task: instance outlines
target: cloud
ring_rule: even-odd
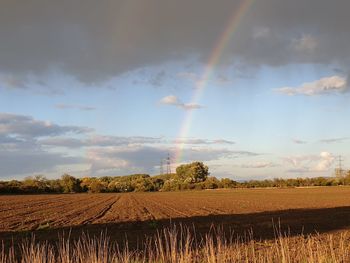
[[[180,103],[181,105],[181,103],[177,97],[173,95],[169,95],[167,96],[162,98],[160,101],[161,104],[170,105],[178,106]]]
[[[62,165],[67,165],[81,163],[83,160],[80,158],[70,156],[66,156],[58,153],[52,153],[44,151],[29,151],[25,152],[21,151],[8,151],[0,150],[0,163],[1,171],[0,178],[20,177],[24,175],[44,173],[53,171],[57,166]]]
[[[303,83],[301,86],[297,87],[284,87],[277,89],[278,92],[287,95],[291,96],[296,95],[305,95],[310,96],[328,94],[338,92],[343,92],[347,89],[348,89],[347,83],[347,79],[343,77],[337,76],[330,76],[332,77],[328,77],[317,80],[313,82]]]
[[[269,36],[270,36],[271,30],[270,28],[261,26],[257,26],[259,27],[255,27],[253,31],[253,38],[256,39],[265,38]]]
[[[41,137],[44,136],[54,136],[61,135],[67,133],[72,133],[79,134],[91,132],[94,130],[89,128],[76,126],[62,126],[46,121],[35,120],[33,117],[28,116],[11,114],[7,113],[0,113],[0,135],[3,134],[8,135],[10,134],[18,136]]]
[[[76,109],[84,111],[92,111],[97,109],[95,107],[79,105],[75,104],[56,104],[55,107],[59,109],[65,110],[66,109]]]
[[[172,143],[179,144],[204,144],[208,145],[213,144],[225,144],[232,145],[236,143],[234,142],[229,140],[221,139],[212,140],[193,138],[177,138],[177,139],[172,142]]]
[[[195,84],[200,80],[200,76],[198,74],[191,72],[181,72],[177,74],[178,77],[183,78],[192,82]]]
[[[302,140],[298,139],[292,139],[292,141],[296,144],[307,144],[307,141]]]
[[[199,109],[203,108],[203,106],[195,103],[184,103],[179,100],[178,97],[177,97],[173,95],[168,95],[170,96],[163,97],[160,101],[161,104],[168,105],[176,106],[177,107],[186,110],[190,110]]]
[[[161,143],[163,138],[157,137],[131,136],[129,137],[117,136],[95,135],[83,139],[70,138],[62,137],[53,137],[42,139],[39,141],[42,145],[51,146],[70,148],[93,147],[107,147],[129,145],[152,144]]]
[[[176,156],[177,149],[172,147],[160,147],[162,146],[155,147],[139,145],[141,146],[125,146],[119,147],[97,148],[89,149],[87,152],[88,160],[91,165],[90,172],[92,174],[109,174],[114,173],[123,174],[129,174],[135,172],[157,173],[161,160],[167,157],[168,153],[169,153],[172,159],[172,163],[174,162],[173,157]],[[221,158],[228,157],[233,153],[229,150],[225,149],[214,149],[201,147],[199,148],[184,148],[182,151],[182,161],[187,162],[199,160],[202,161],[207,161],[216,160]]]
[[[258,162],[247,164],[243,164],[240,166],[241,168],[254,169],[268,168],[272,167],[276,167],[276,164],[275,164],[271,162],[266,162],[262,161],[264,162]]]
[[[303,35],[302,37],[293,41],[292,45],[295,50],[299,52],[311,52],[315,51],[319,44],[318,42],[313,36],[309,35]]]
[[[164,85],[164,82],[166,78],[166,73],[165,71],[161,71],[157,73],[149,79],[149,84],[154,87],[157,88],[158,88]]]
[[[183,60],[191,56],[197,56],[200,63],[205,63],[229,19],[240,9],[242,1],[180,0],[169,2],[157,0],[143,2],[122,0],[110,1],[105,0],[97,1],[55,1],[35,0],[31,1],[3,0],[0,12],[1,21],[0,26],[0,71],[18,76],[45,74],[48,70],[57,69],[86,83],[95,83],[134,70],[171,61]],[[254,2],[240,21],[240,25],[222,55],[225,61],[239,60],[248,65],[255,66],[265,65],[276,66],[299,63],[318,64],[328,65],[334,63],[348,70],[350,63],[348,58],[350,34],[348,28],[350,20],[348,13],[350,3],[346,0],[323,1],[315,0],[303,1],[260,0]],[[290,49],[291,43],[294,48]]]
[[[321,172],[329,170],[335,159],[335,158],[331,153],[327,152],[321,152],[320,155],[320,159],[318,163],[312,168],[312,170],[317,171],[321,171]]]
[[[217,139],[212,142],[215,144],[231,144],[231,145],[236,143],[233,141],[222,139]]]
[[[6,88],[11,89],[23,89],[27,88],[27,84],[26,86],[27,81],[25,78],[17,77],[9,75],[8,75],[0,78],[1,81],[3,85],[5,85]]]
[[[252,157],[261,155],[262,154],[248,151],[231,151],[230,153],[230,157],[233,158],[248,157]]]
[[[340,137],[342,138],[337,138],[323,139],[319,140],[319,142],[324,143],[330,144],[333,143],[340,143],[350,139],[347,137]]]
[[[82,135],[91,130],[83,127],[71,126],[61,126],[56,124],[40,121],[28,116],[0,113],[0,163],[1,171],[0,178],[8,178],[21,176],[36,173],[54,172],[56,168],[61,165],[69,165],[83,163],[83,158],[76,156],[70,156],[66,153],[54,152],[40,143],[40,138],[68,134]],[[64,142],[71,145],[75,142],[71,138],[69,141]]]
[[[294,168],[287,170],[290,172],[299,172],[297,173],[304,172],[324,172],[329,171],[329,170],[333,164],[335,159],[334,155],[328,152],[324,151],[325,152],[322,152],[318,155],[306,155],[292,156],[286,157],[285,156],[284,161],[289,164]]]

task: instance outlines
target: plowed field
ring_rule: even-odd
[[[73,229],[97,231],[105,228],[115,234],[127,233],[133,235],[143,235],[170,223],[193,224],[199,229],[206,230],[210,228],[212,224],[220,224],[239,232],[243,229],[253,229],[256,234],[262,236],[266,233],[273,234],[273,222],[279,222],[293,231],[322,232],[346,229],[350,228],[350,187],[324,187],[322,188],[271,189],[243,189],[178,192],[109,194],[81,194],[0,196],[0,239],[4,239],[16,234],[37,232],[41,235],[52,235],[61,229]]]
[[[32,230],[46,224],[52,227],[82,225],[86,224],[117,223],[165,219],[188,218],[199,216],[204,216],[242,214],[293,209],[329,208],[346,206],[350,206],[350,188],[328,188],[281,189],[227,190],[184,192],[142,193],[116,194],[79,194],[57,195],[7,196],[0,196],[0,231]]]

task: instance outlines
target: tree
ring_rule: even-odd
[[[205,165],[201,162],[191,162],[193,163],[181,165],[176,168],[176,172],[178,179],[187,183],[197,183],[205,181],[209,174],[208,169],[209,171],[208,166]]]
[[[226,188],[233,188],[237,186],[238,184],[237,182],[232,180],[228,178],[222,178],[220,183],[221,185],[221,187]]]
[[[72,176],[68,174],[63,174],[61,178],[61,185],[63,189],[64,193],[80,192],[80,184],[79,180]]]
[[[208,177],[203,183],[205,189],[215,189],[219,187],[220,185],[220,181],[215,177]]]

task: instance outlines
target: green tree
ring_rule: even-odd
[[[219,188],[220,184],[220,181],[215,177],[208,177],[203,183],[205,189],[214,189]]]
[[[209,171],[208,166],[205,165],[201,162],[193,162],[189,164],[180,165],[180,166],[176,168],[176,172],[178,179],[187,183],[197,183],[205,181],[209,174]]]
[[[61,180],[60,182],[63,189],[63,192],[66,193],[79,192],[80,190],[80,181],[74,177],[68,174],[64,174],[63,176],[62,174]]]
[[[220,184],[222,188],[232,188],[237,187],[238,183],[235,181],[228,178],[222,178]]]

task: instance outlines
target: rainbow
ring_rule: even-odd
[[[200,79],[196,84],[191,102],[191,103],[196,104],[198,103],[205,89],[205,88],[221,58],[224,51],[234,34],[237,29],[242,18],[246,13],[248,9],[252,6],[254,0],[242,0],[239,8],[235,9],[229,20],[225,29],[220,36],[213,49],[206,64],[203,74]],[[176,164],[181,163],[182,159],[183,151],[185,144],[181,139],[186,137],[190,129],[193,119],[193,110],[188,110],[186,114],[179,133],[178,138],[179,143],[176,150],[174,160]]]

